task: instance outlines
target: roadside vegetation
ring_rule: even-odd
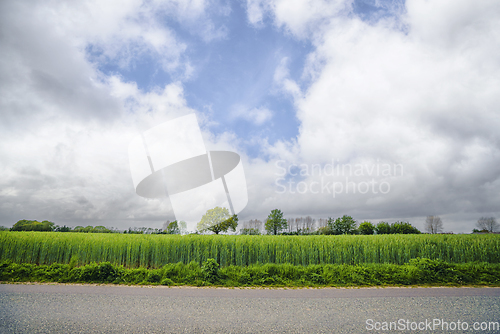
[[[136,268],[132,269],[114,265],[108,262],[92,263],[82,266],[76,266],[77,261],[74,257],[69,264],[59,264],[55,263],[50,265],[18,264],[7,261],[0,263],[0,281],[9,282],[48,282],[71,283],[102,283],[127,284],[213,286],[240,287],[265,286],[284,287],[315,287],[330,286],[334,287],[355,286],[447,285],[452,286],[475,285],[500,286],[500,264],[480,263],[451,264],[443,261],[420,258],[413,259],[404,265],[384,264],[369,264],[357,265],[335,264],[296,266],[289,264],[256,264],[244,267],[240,266],[229,266],[220,268],[215,259],[208,259],[201,265],[197,262],[169,264],[157,269]]]

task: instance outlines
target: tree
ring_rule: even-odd
[[[61,227],[58,225],[55,226],[55,231],[58,232],[71,232],[71,228],[66,226],[65,224],[63,227]]]
[[[256,219],[252,219],[254,220],[245,221],[240,224],[240,234],[259,235],[261,234],[261,230],[263,225],[262,221]]]
[[[491,233],[497,230],[499,225],[494,217],[482,217],[477,221],[476,225],[482,230],[486,230]]]
[[[110,233],[113,232],[109,229],[103,226],[95,226],[91,232],[92,233]]]
[[[344,215],[342,218],[338,218],[334,220],[330,218],[329,223],[334,234],[352,234],[355,232],[357,223],[356,222],[351,216]]]
[[[208,210],[206,214],[202,218],[197,227],[200,232],[210,231],[218,235],[221,232],[226,232],[230,229],[233,231],[235,231],[238,224],[238,219],[237,215],[231,216],[227,208],[216,207],[213,209]]]
[[[399,221],[392,224],[391,225],[391,234],[419,234],[422,232],[413,226],[408,222],[399,222]]]
[[[334,234],[333,230],[327,225],[328,226],[324,226],[320,227],[317,231],[317,234],[322,235],[330,235]]]
[[[93,226],[89,226],[91,225],[85,227],[81,226],[78,226],[73,229],[74,232],[91,233],[93,230]]]
[[[238,217],[236,214],[234,214],[227,220],[223,222],[224,233],[225,231],[226,233],[228,229],[230,229],[234,232],[235,232],[238,225],[239,218]]]
[[[361,234],[366,235],[370,235],[374,234],[375,228],[375,227],[371,222],[365,221],[359,225],[358,230],[360,233]]]
[[[275,210],[272,210],[267,219],[265,223],[265,228],[268,234],[272,234],[276,235],[282,230],[287,228],[287,220],[283,218],[283,213],[282,211],[278,209],[273,209]]]
[[[55,223],[48,221],[44,220],[46,221],[39,222],[35,220],[21,220],[14,224],[14,226],[9,230],[14,231],[53,231],[55,227]]]
[[[439,233],[443,231],[443,224],[441,218],[437,216],[427,216],[425,224],[425,228],[428,233],[433,234]]]
[[[176,220],[172,222],[168,219],[163,225],[160,234],[186,234],[187,230],[187,226],[186,222],[182,221],[178,221]]]
[[[180,234],[180,231],[177,220],[174,221],[169,223],[165,229],[164,229],[163,233],[168,234]]]
[[[385,222],[379,222],[376,227],[375,229],[378,235],[379,234],[390,234],[391,232],[391,227],[389,223]]]

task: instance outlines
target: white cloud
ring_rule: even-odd
[[[294,0],[274,0],[270,6],[273,10],[275,18],[275,22],[279,27],[284,27],[296,36],[303,38],[312,33],[326,21],[340,14],[345,13],[349,10],[352,1],[340,0],[333,1],[319,0],[306,1]]]
[[[105,2],[89,0],[70,4],[64,3],[54,3],[51,7],[40,3],[35,3],[30,10],[32,15],[44,20],[44,25],[50,26],[51,32],[62,38],[70,41],[71,45],[84,49],[89,47],[104,60],[117,62],[123,67],[128,67],[140,56],[149,55],[160,60],[165,71],[183,70],[182,55],[186,48],[184,44],[178,41],[173,32],[162,23],[158,13],[161,7],[152,3],[144,4],[143,1],[133,0],[121,2]]]
[[[288,57],[283,57],[275,70],[273,78],[275,86],[278,86],[278,89],[285,93],[291,95],[296,101],[302,97],[302,93],[300,88],[298,84],[293,80],[290,77],[288,66],[289,61]]]
[[[272,16],[276,26],[281,27],[295,36],[299,38],[306,38],[315,33],[315,31],[332,18],[341,14],[349,13],[353,0],[337,0],[333,1],[319,0],[302,1],[300,0],[247,0],[247,16],[250,23],[255,26],[261,26],[266,13]]]
[[[174,19],[181,25],[189,29],[194,34],[201,36],[205,42],[209,42],[226,38],[228,33],[227,27],[223,24],[217,24],[215,18],[228,16],[231,12],[231,7],[226,3],[222,3],[217,0],[181,0],[159,1],[155,0],[150,9],[151,12],[162,12],[166,15]]]
[[[267,122],[272,118],[273,114],[270,110],[264,107],[260,107],[248,108],[242,105],[233,106],[231,113],[231,117],[235,119],[239,118],[253,123],[256,125],[262,125]]]
[[[88,1],[70,4],[54,2],[50,6],[40,3],[2,3],[0,12],[2,35],[0,54],[0,75],[1,79],[0,120],[0,170],[3,176],[0,182],[1,193],[0,224],[8,226],[20,219],[50,219],[59,224],[102,224],[120,227],[161,224],[171,212],[168,201],[146,200],[135,195],[130,175],[127,150],[130,139],[141,131],[171,118],[193,112],[186,104],[182,83],[176,82],[144,92],[134,83],[126,82],[119,76],[105,77],[87,58],[86,49],[88,45],[100,45],[105,56],[115,61],[135,59],[145,51],[156,57],[166,70],[175,71],[190,66],[182,63],[182,55],[185,49],[168,28],[161,26],[155,18],[146,17],[153,12],[141,9],[141,2],[132,1],[115,4]]]
[[[407,15],[398,18],[408,27],[402,32],[398,22],[388,19],[367,23],[353,16],[340,15],[348,3],[294,2],[288,7],[277,1],[269,7],[277,25],[285,27],[300,39],[307,35],[315,45],[315,51],[309,55],[303,77],[313,83],[302,93],[297,83],[290,79],[285,58],[275,72],[274,81],[294,99],[300,124],[298,140],[285,144],[281,142],[266,148],[271,156],[284,159],[286,163],[325,164],[333,159],[340,164],[363,164],[368,166],[375,163],[401,164],[404,168],[404,176],[377,179],[391,183],[391,191],[386,195],[339,194],[336,198],[322,194],[275,193],[279,187],[260,184],[259,194],[264,198],[255,204],[279,207],[289,214],[339,215],[348,213],[360,218],[372,219],[390,217],[411,220],[429,214],[438,214],[452,218],[445,230],[471,231],[473,221],[466,225],[466,220],[483,214],[500,215],[497,204],[500,199],[500,135],[497,130],[500,125],[500,67],[496,57],[500,50],[499,4],[487,1],[471,4],[466,1],[452,2],[443,0],[430,2],[407,1]],[[310,184],[321,180],[316,176],[294,179]],[[322,27],[311,34],[311,26]],[[459,211],[467,218],[457,219]]]
[[[264,5],[264,1],[260,0],[247,0],[247,14],[248,20],[253,26],[257,27],[261,27],[263,24],[264,14],[265,10]]]
[[[443,215],[446,230],[471,231],[473,220],[483,215],[499,215],[500,167],[500,68],[497,57],[500,52],[500,4],[487,1],[474,2],[437,0],[431,2],[407,1],[405,16],[366,23],[349,12],[351,2],[306,1],[247,1],[249,23],[260,26],[268,14],[274,21],[274,25],[299,39],[309,39],[315,50],[307,56],[302,82],[290,78],[288,58],[283,58],[274,73],[274,84],[293,100],[300,125],[297,138],[270,143],[264,138],[259,138],[264,156],[248,158],[237,148],[245,134],[222,133],[216,136],[205,130],[204,137],[208,148],[233,150],[242,154],[249,190],[249,204],[241,218],[264,218],[271,209],[279,208],[289,215],[336,216],[350,213],[357,219],[408,219],[413,222],[428,214]],[[138,132],[174,117],[193,112],[187,105],[182,82],[194,69],[186,54],[188,46],[163,23],[161,15],[174,16],[206,41],[223,38],[227,32],[224,27],[213,22],[206,13],[215,10],[204,1],[149,2],[143,6],[141,1],[110,2],[88,1],[73,3],[42,3],[2,2],[0,10],[1,45],[0,52],[0,173],[0,224],[9,225],[19,219],[52,219],[61,224],[83,221],[96,226],[99,219],[117,227],[146,225],[149,220],[160,227],[170,211],[168,202],[145,200],[135,195],[128,168],[127,141]],[[323,194],[278,193],[276,161],[283,160],[285,164],[326,164],[332,161],[355,165],[402,164],[404,174],[379,177],[378,182],[387,181],[391,187],[389,194]],[[171,83],[145,92],[119,76],[105,76],[97,70],[94,62],[110,60],[132,67],[138,56],[151,55],[176,79]],[[264,105],[234,107],[231,117],[244,119],[257,125],[279,126],[275,113]],[[309,184],[322,181],[318,174],[288,179]],[[87,59],[89,45],[101,51],[100,58]],[[210,125],[211,117],[200,113],[202,129]],[[227,6],[218,14],[230,15]],[[370,179],[365,175],[354,181]]]

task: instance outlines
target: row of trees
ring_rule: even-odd
[[[113,229],[109,229],[103,226],[89,226],[85,227],[81,226],[77,226],[73,228],[65,226],[54,225],[55,223],[45,220],[41,222],[34,220],[19,220],[9,231],[41,231],[48,232],[52,231],[59,232],[71,232],[94,233],[115,233],[119,231]]]
[[[275,234],[275,225],[278,226],[279,233],[291,235],[308,234],[363,234],[367,235],[372,234],[418,234],[422,232],[408,222],[398,221],[394,223],[380,222],[376,226],[369,222],[363,222],[358,227],[355,220],[351,217],[346,215],[340,218],[333,219],[333,218],[315,220],[310,217],[286,219],[286,223],[282,220],[283,215],[280,210],[273,210],[266,220],[265,229],[268,234]],[[473,233],[491,233],[499,230],[499,225],[494,217],[481,217],[476,224],[479,229],[474,229]],[[443,220],[438,216],[427,216],[425,223],[425,232],[432,234],[443,233]],[[261,221],[254,220],[249,222],[250,227],[246,227],[241,230],[241,234],[260,234]],[[270,230],[268,227],[270,223],[274,227]],[[320,226],[315,230],[316,225]],[[280,217],[277,221],[275,217]]]
[[[356,221],[351,217],[346,215],[340,218],[314,219],[310,217],[290,218],[286,219],[286,225],[283,219],[283,213],[276,209],[271,212],[264,224],[258,220],[251,220],[243,223],[239,234],[261,234],[262,226],[264,225],[264,230],[269,234],[274,234],[276,228],[278,228],[278,234],[291,235],[325,234],[329,235],[334,234],[392,234],[396,233],[403,234],[411,234],[422,233],[408,222],[398,222],[391,224],[385,222],[381,222],[375,226],[370,222],[364,222],[358,225]]]
[[[337,235],[346,234],[361,234],[365,235],[378,234],[417,234],[422,233],[408,222],[399,221],[391,224],[382,221],[376,225],[366,221],[358,225],[356,221],[350,216],[345,215],[335,219],[331,218],[315,220],[310,217],[285,219],[282,211],[278,209],[273,209],[263,224],[260,220],[251,220],[243,223],[239,234],[257,235],[261,234],[262,226],[268,234],[300,235],[311,234]],[[197,225],[198,233],[204,233],[211,232],[217,234],[230,231],[236,232],[239,220],[237,215],[231,215],[226,208],[217,207],[208,211]],[[14,231],[48,231],[94,233],[120,233],[115,229],[102,226],[78,226],[74,228],[56,225],[52,222],[45,220],[41,222],[34,220],[20,220],[9,230]],[[130,228],[122,233],[139,234],[187,234],[186,222],[168,221],[163,225],[163,229],[141,228]],[[491,233],[497,231],[499,226],[494,217],[481,217],[476,224],[480,230],[474,228],[473,232]],[[425,232],[433,234],[443,232],[443,222],[439,216],[427,216],[425,223]],[[315,229],[317,223],[319,228]]]
[[[265,227],[268,234],[317,234],[332,235],[355,234],[371,235],[372,234],[418,234],[422,233],[408,222],[396,222],[392,224],[385,222],[381,222],[375,226],[370,222],[363,222],[358,226],[356,221],[351,216],[345,215],[342,217],[334,219],[330,217],[328,218],[326,226],[320,227],[317,231],[311,232],[308,230],[294,233],[292,232],[281,232],[287,229],[288,221],[284,219],[281,210],[275,209],[270,214],[266,220]]]

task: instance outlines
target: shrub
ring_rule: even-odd
[[[163,278],[160,283],[161,285],[165,285],[169,286],[174,285],[174,282],[169,278]]]
[[[375,226],[370,222],[364,221],[366,222],[361,223],[358,228],[359,233],[365,235],[370,235],[374,234],[375,228]]]
[[[355,265],[335,264],[300,266],[288,264],[255,264],[248,266],[231,266],[220,269],[214,259],[206,260],[202,267],[193,262],[186,264],[179,263],[168,267],[177,273],[171,277],[166,277],[166,268],[149,270],[145,268],[129,269],[104,263],[94,263],[71,269],[68,264],[37,265],[23,263],[19,264],[6,261],[0,263],[0,281],[35,281],[68,282],[109,283],[180,285],[186,284],[198,286],[216,284],[228,286],[260,286],[264,285],[285,286],[354,286],[432,284],[459,284],[500,285],[500,265],[481,262],[458,264],[424,258],[416,258],[402,265],[388,264],[359,264]]]
[[[162,279],[162,277],[160,273],[156,270],[153,270],[149,272],[147,277],[146,282],[151,283],[159,283]]]
[[[396,222],[392,224],[391,225],[391,233],[394,234],[419,234],[421,233],[418,229],[413,226],[408,222]]]
[[[215,283],[219,278],[219,265],[214,258],[208,258],[203,264],[201,268],[202,271],[205,279],[206,280],[211,283]]]
[[[389,223],[385,222],[379,222],[377,225],[375,231],[376,229],[377,234],[390,234],[391,232],[391,228]]]

